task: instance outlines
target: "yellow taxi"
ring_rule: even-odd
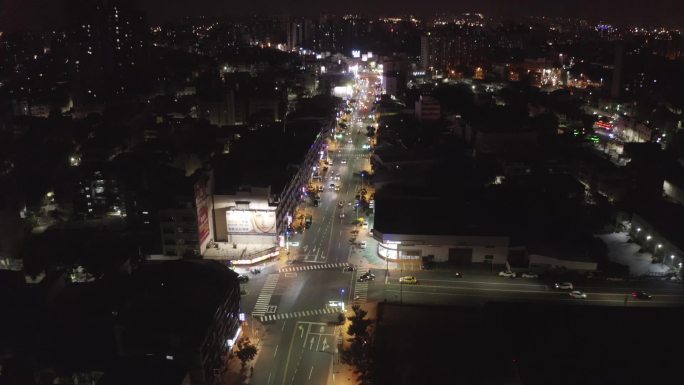
[[[418,283],[416,277],[412,276],[404,276],[399,278],[399,282],[405,284],[416,284]]]

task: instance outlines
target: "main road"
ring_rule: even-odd
[[[341,137],[337,137],[331,147],[335,149],[328,154],[332,162],[323,182],[324,187],[318,207],[307,207],[313,218],[311,227],[290,241],[298,245],[291,250],[295,260],[274,272],[247,284],[248,290],[254,288],[254,292],[243,298],[243,308],[266,309],[261,315],[247,319],[263,338],[252,380],[253,384],[277,385],[296,384],[327,384],[334,382],[338,348],[342,331],[337,322],[342,302],[347,308],[354,297],[360,294],[364,297],[369,284],[363,282],[356,288],[358,271],[346,271],[350,257],[357,245],[368,234],[360,234],[353,244],[352,230],[361,228],[356,224],[355,196],[363,183],[357,172],[368,166],[367,152],[361,148],[367,141],[365,125],[369,116],[361,116],[360,108],[354,108],[349,126]],[[370,87],[359,87],[355,99],[363,99],[362,93],[371,93]],[[331,188],[330,184],[339,185],[339,190]]]

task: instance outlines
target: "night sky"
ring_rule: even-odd
[[[208,15],[237,14],[253,12],[280,13],[311,15],[324,11],[329,11],[337,14],[352,12],[365,14],[394,15],[408,12],[421,16],[430,16],[439,11],[454,11],[458,12],[477,11],[487,14],[508,15],[537,15],[583,17],[595,20],[604,20],[616,23],[623,21],[630,23],[657,24],[679,27],[684,23],[684,0],[565,0],[561,1],[545,0],[433,0],[426,1],[408,0],[345,0],[341,1],[291,0],[256,0],[242,1],[220,0],[139,0],[142,9],[146,10],[151,24],[157,23],[167,20],[175,20],[185,15]],[[0,31],[9,31],[43,29],[60,26],[63,22],[62,0],[0,0]]]

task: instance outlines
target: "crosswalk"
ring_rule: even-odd
[[[326,308],[314,310],[309,310],[294,312],[278,314],[266,315],[261,317],[262,322],[281,320],[293,318],[298,318],[312,316],[327,314],[332,314],[340,312],[339,308],[331,307],[326,307]]]
[[[300,266],[290,266],[282,268],[278,271],[281,273],[302,271],[315,270],[329,269],[336,268],[342,268],[350,265],[347,263],[331,263],[327,264],[316,264]]]
[[[354,284],[354,288],[353,299],[354,304],[361,304],[365,303],[367,299],[367,295],[368,291],[369,281],[359,282],[358,283],[358,279]],[[363,269],[359,268],[357,272],[357,278],[364,274],[370,270],[367,268]]]
[[[263,316],[269,309],[269,304],[273,293],[275,289],[280,275],[278,274],[269,274],[263,287],[258,297],[252,313],[253,316]]]

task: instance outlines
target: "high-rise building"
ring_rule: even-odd
[[[485,60],[486,44],[486,38],[484,30],[481,26],[473,26],[450,23],[436,26],[425,36],[421,39],[421,65],[424,65],[426,70],[443,71],[447,73],[459,67],[473,67],[482,66]]]
[[[421,37],[421,41],[420,50],[421,48],[420,65],[421,69],[426,70],[428,70],[429,66],[429,55],[430,51],[429,42],[429,37],[428,35],[424,35],[422,36]]]
[[[312,36],[314,27],[311,20],[298,18],[287,23],[287,45],[288,49],[305,48],[312,48]]]
[[[149,32],[147,28],[145,14],[137,8],[136,0],[66,0],[65,4],[69,37],[69,55],[73,97],[76,105],[95,104],[140,91],[145,85],[146,59]]]

